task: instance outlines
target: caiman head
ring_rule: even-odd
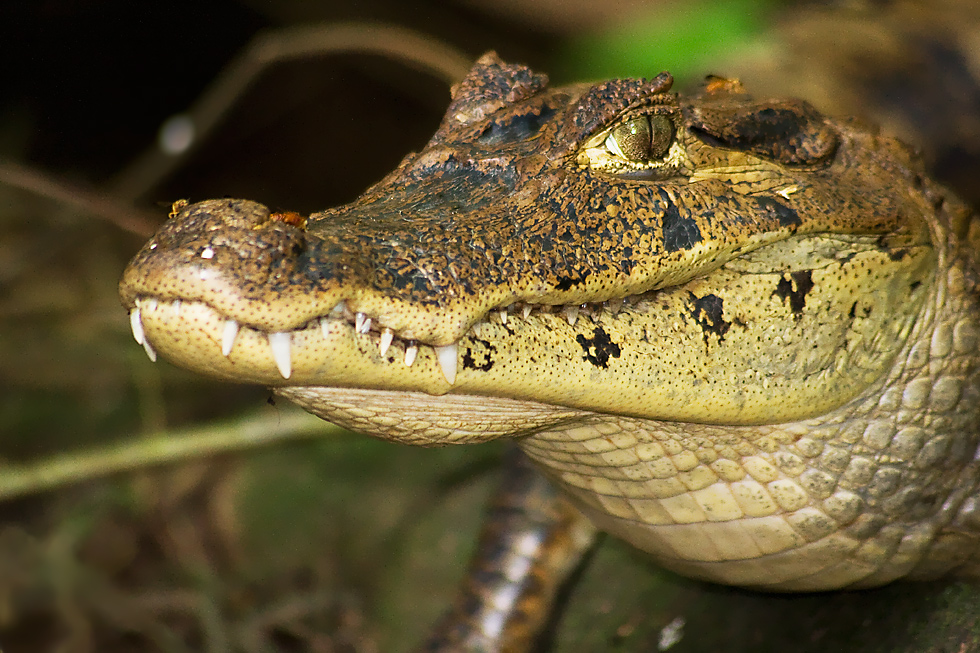
[[[754,101],[734,81],[712,78],[696,98],[672,94],[670,75],[550,88],[544,76],[504,63],[491,54],[483,57],[454,92],[447,114],[430,142],[351,204],[303,218],[244,200],[212,200],[181,207],[127,267],[120,290],[138,341],[182,366],[217,377],[266,384],[324,417],[380,436],[432,443],[521,434],[589,411],[687,422],[760,425],[822,415],[846,403],[882,376],[915,327],[944,254],[932,245],[945,237],[923,188],[920,166],[899,142],[824,117],[803,101]]]

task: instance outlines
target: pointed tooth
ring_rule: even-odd
[[[405,365],[410,367],[414,362],[417,356],[418,350],[418,346],[413,343],[407,345],[405,349],[405,357],[404,361]]]
[[[159,301],[155,298],[150,298],[145,300],[144,304],[151,312],[157,309],[159,305]]]
[[[141,310],[138,306],[130,312],[130,321],[133,335],[137,343],[142,345],[146,339],[141,320]]]
[[[529,316],[531,314],[532,308],[530,305],[525,304],[522,309],[522,314],[524,319],[526,320]]]
[[[337,319],[343,318],[347,311],[346,302],[343,300],[339,301],[332,310],[328,312],[328,317],[332,318]]]
[[[157,354],[149,342],[148,339],[144,338],[142,344],[143,347],[148,357],[152,362],[156,362],[157,358]]]
[[[624,303],[624,299],[612,299],[607,301],[607,305],[609,309],[614,315],[618,313],[621,309]]]
[[[506,324],[507,322],[508,316],[508,312],[507,308],[503,308],[499,310],[499,316],[502,324]]]
[[[324,338],[329,338],[329,324],[330,320],[325,317],[321,317],[320,322],[321,332]]]
[[[267,333],[267,338],[276,364],[279,371],[283,378],[288,379],[291,374],[291,333],[287,332]]]
[[[231,352],[236,338],[239,331],[239,325],[235,320],[227,319],[224,324],[222,339],[222,354],[227,357]]]
[[[380,354],[383,358],[392,343],[394,336],[394,332],[388,328],[382,330],[379,342],[379,348]]]
[[[181,313],[182,308],[182,304],[181,300],[174,300],[172,303],[172,309],[175,317],[179,317]]]
[[[448,345],[434,347],[437,358],[445,378],[450,385],[454,384],[457,372],[457,345],[455,343]]]
[[[578,319],[579,311],[579,306],[565,306],[563,309],[563,313],[570,326],[573,326]]]
[[[369,332],[372,320],[363,313],[358,312],[355,317],[355,331],[361,334],[365,334]]]

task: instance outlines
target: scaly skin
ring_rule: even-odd
[[[977,252],[980,228],[962,203],[924,176],[920,162],[900,143],[853,124],[823,117],[802,101],[754,101],[733,81],[712,79],[700,97],[669,94],[670,76],[550,89],[542,76],[487,55],[456,90],[446,117],[430,143],[350,205],[301,218],[242,200],[214,200],[183,207],[129,264],[120,288],[140,342],[183,366],[221,378],[263,383],[329,421],[384,438],[430,446],[511,436],[592,520],[685,575],[731,584],[794,591],[877,585],[905,576],[925,579],[963,566],[976,554],[980,371]]]

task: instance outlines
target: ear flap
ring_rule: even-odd
[[[686,125],[690,131],[710,145],[749,152],[787,165],[804,165],[820,163],[834,154],[838,144],[838,135],[811,105],[801,100],[772,100],[756,101],[744,92],[738,81],[709,77],[703,94],[684,105],[683,110]]]

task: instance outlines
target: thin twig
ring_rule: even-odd
[[[118,201],[106,194],[85,189],[22,164],[0,160],[0,183],[19,188],[98,216],[133,234],[146,237],[152,235],[161,221],[163,214],[155,216],[151,213],[138,209],[124,201]]]
[[[394,26],[352,23],[331,23],[320,25],[286,28],[259,34],[219,75],[204,93],[183,116],[192,127],[193,135],[188,146],[176,153],[166,152],[156,145],[148,149],[123,170],[109,185],[112,195],[134,201],[159,184],[200,144],[251,84],[271,65],[292,60],[338,53],[372,53],[394,58],[410,66],[432,74],[451,84],[461,81],[473,60],[451,46],[408,29]]]
[[[236,638],[242,649],[248,653],[259,653],[276,650],[270,641],[270,630],[281,629],[302,640],[312,637],[312,629],[308,624],[304,624],[303,620],[327,611],[342,602],[336,593],[324,590],[318,590],[291,596],[279,605],[271,607],[252,617],[238,626]]]
[[[253,415],[226,422],[161,433],[146,437],[131,438],[121,443],[86,451],[61,454],[34,463],[0,466],[0,500],[57,488],[119,473],[210,456],[224,452],[243,450],[287,440],[340,433],[341,429],[297,409],[282,409],[273,414]]]

